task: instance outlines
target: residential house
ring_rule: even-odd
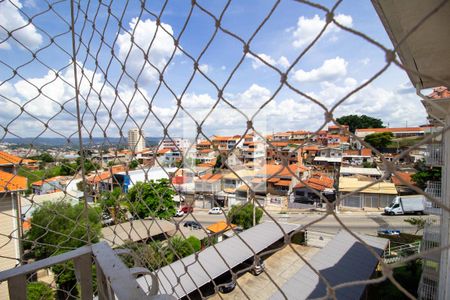
[[[380,169],[376,168],[365,168],[361,167],[341,166],[340,171],[340,176],[344,177],[355,176],[360,175],[368,177],[368,178],[377,179],[381,178],[383,175],[383,173]]]
[[[339,204],[344,207],[363,208],[365,207],[381,209],[389,205],[397,194],[397,189],[393,183],[384,181],[374,183],[374,180],[363,176],[356,177],[339,177],[339,195],[341,200]],[[356,194],[348,195],[353,192]]]
[[[298,182],[293,188],[293,193],[292,202],[297,203],[308,204],[312,204],[316,205],[323,202],[320,198],[319,194],[322,195],[330,201],[334,201],[334,180],[324,174],[320,173],[315,173],[309,178],[302,181],[304,182]]]
[[[28,160],[8,153],[3,151],[0,151],[0,170],[4,171],[9,173],[16,174],[18,166],[21,165],[26,165]],[[31,164],[34,165],[34,163]]]
[[[213,224],[207,227],[206,229],[209,234],[208,239],[212,238],[216,240],[216,242],[220,242],[224,240],[228,235],[228,233],[238,226],[234,224],[226,224],[228,223],[224,221],[220,221],[218,222]]]
[[[339,125],[341,126],[333,125],[329,125],[328,128],[328,135],[344,135],[348,134],[349,128],[349,126],[347,125]]]
[[[315,134],[313,132],[310,138],[311,142],[312,142],[318,145],[325,146],[327,145],[327,139],[328,131],[326,130],[321,130]]]
[[[206,140],[201,140],[203,141],[198,141],[196,145],[196,150],[201,151],[199,150],[212,149],[212,143],[210,141]]]
[[[52,193],[59,191],[64,191],[66,187],[66,183],[68,180],[69,182],[72,177],[62,176],[58,176],[54,177],[41,180],[31,183],[32,192],[37,195],[40,195]]]
[[[22,247],[20,242],[22,239],[21,204],[20,206],[21,198],[20,192],[27,190],[27,178],[0,170],[0,245],[2,245],[1,250],[0,271],[14,268],[18,264],[19,264],[22,257]],[[9,299],[8,294],[7,285],[3,283],[0,287],[0,299]]]
[[[304,178],[309,170],[306,167],[298,165],[290,165],[286,166],[282,165],[266,164],[256,175],[256,177],[252,180],[252,184],[254,188],[255,193],[259,195],[265,195],[269,194],[283,196],[287,196],[290,190],[292,183],[297,181],[294,176],[298,176],[300,178]]]
[[[166,166],[172,166],[179,162],[181,162],[183,157],[180,151],[179,151],[175,149],[163,148],[164,149],[159,149],[157,153],[158,161],[161,165]]]
[[[416,173],[406,172],[401,172],[399,171],[394,174],[393,174],[391,179],[395,186],[399,195],[408,195],[417,194],[417,192],[413,190],[410,186],[415,186],[415,182],[412,181],[412,177],[411,176]]]
[[[342,159],[342,164],[344,165],[359,166],[364,164],[365,163],[373,163],[374,161],[371,149],[367,148],[361,148],[363,149],[355,150],[347,150],[343,152]]]
[[[101,172],[97,172],[93,175],[86,178],[86,183],[88,187],[87,189],[89,194],[89,201],[96,201],[99,195],[103,192],[108,191],[113,191],[114,187],[119,186],[119,182],[113,180],[113,175],[115,174],[126,171],[126,167],[122,165],[117,165],[111,167],[107,170]]]
[[[206,174],[202,176],[195,180],[195,190],[197,193],[208,194],[214,195],[222,190],[222,181],[223,175],[221,174]]]

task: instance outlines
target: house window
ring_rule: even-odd
[[[296,195],[299,196],[305,196],[305,192],[303,191],[296,191]]]

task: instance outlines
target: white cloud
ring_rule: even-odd
[[[199,69],[204,73],[206,74],[213,69],[207,64],[201,64],[200,66],[199,64]]]
[[[404,85],[400,85],[397,89],[390,90],[370,84],[344,101],[336,110],[334,115],[338,117],[343,115],[354,114],[364,114],[382,119],[386,124],[389,122],[391,126],[404,126],[405,120],[410,124],[422,124],[426,122],[426,113],[419,99],[414,92],[403,89]],[[320,83],[320,90],[316,93],[307,93],[330,108],[337,102],[365,81],[358,82],[355,78],[346,77],[338,83],[324,82]]]
[[[12,44],[22,43],[26,48],[35,49],[39,47],[43,40],[42,36],[37,32],[36,28],[33,24],[29,24],[21,14],[19,10],[23,7],[19,0],[15,0],[10,1],[0,1],[0,49],[11,49]],[[12,32],[12,38],[8,38],[8,32]]]
[[[119,60],[124,64],[126,59],[126,71],[135,79],[143,67],[143,72],[140,79],[146,83],[153,81],[159,78],[158,72],[155,67],[160,71],[164,68],[175,49],[174,42],[172,37],[173,33],[173,29],[169,24],[161,23],[160,28],[156,31],[157,28],[156,22],[149,19],[141,20],[134,18],[129,22],[129,30],[118,35],[117,43],[119,48]],[[131,42],[131,36],[128,32],[133,32],[134,38],[134,43]],[[148,51],[148,59],[145,61],[145,55]],[[148,50],[151,43],[150,51]],[[156,33],[156,37],[153,39]]]
[[[76,129],[76,118],[65,112],[59,115],[61,105],[71,113],[75,113],[75,105],[73,89],[63,81],[73,82],[73,73],[70,66],[56,79],[52,71],[41,77],[27,78],[33,85],[22,79],[14,84],[7,82],[0,87],[0,104],[4,109],[0,111],[0,122],[5,125],[20,114],[20,106],[24,106],[26,111],[45,122],[51,118],[56,117],[49,124],[50,128],[66,135],[73,134]],[[148,109],[148,100],[152,98],[144,91],[136,94],[134,89],[126,86],[119,90],[117,99],[113,88],[106,85],[101,92],[102,102],[93,90],[99,91],[104,82],[103,77],[86,68],[84,73],[87,78],[92,78],[92,89],[84,76],[80,89],[82,111],[86,111],[82,121],[88,129],[95,128],[93,136],[103,136],[100,126],[104,129],[108,126],[107,132],[109,136],[118,136],[119,127],[126,133],[127,128],[136,127],[135,123],[142,124],[147,136],[162,136],[162,127]],[[420,124],[425,122],[425,112],[417,96],[413,93],[408,93],[404,84],[393,90],[377,87],[372,84],[348,99],[335,112],[335,117],[347,114],[365,114],[383,119],[385,123],[389,122],[393,126],[402,126],[407,118],[409,124]],[[324,120],[323,110],[308,100],[296,95],[282,98],[278,97],[270,102],[259,112],[254,121],[255,127],[262,132],[279,131],[293,129],[317,130]],[[242,134],[246,127],[246,118],[235,109],[220,101],[204,123],[203,129],[206,134]],[[194,136],[196,132],[196,125],[188,115],[176,107],[174,100],[153,103],[152,110],[165,125],[177,114],[169,128],[171,136]],[[250,118],[272,95],[273,91],[259,84],[252,84],[245,90],[232,94],[226,93],[225,98]],[[333,82],[325,81],[318,84],[318,91],[309,94],[329,107],[358,86],[362,82],[350,77],[346,77]],[[181,103],[184,109],[198,122],[202,121],[216,103],[217,98],[207,93],[188,93],[183,96]],[[21,136],[34,136],[46,128],[27,115],[22,115],[19,119],[13,122],[9,129]],[[37,88],[56,101],[52,102],[38,92]]]
[[[361,59],[360,62],[360,63],[364,65],[368,65],[370,62],[371,61],[370,58],[363,58],[365,59]]]
[[[293,75],[294,80],[301,82],[311,82],[328,81],[337,79],[346,75],[347,73],[347,68],[348,62],[344,59],[340,57],[336,57],[336,58],[325,60],[320,68],[313,69],[309,71],[299,70],[295,71]]]
[[[263,53],[260,53],[256,55],[269,64],[275,67],[279,67],[286,68],[290,66],[290,64],[288,60],[285,56],[282,56],[277,60],[268,55]],[[252,58],[252,65],[253,69],[257,69],[265,65],[261,60],[256,57],[252,55],[248,57]]]
[[[310,18],[306,18],[303,16],[300,17],[297,22],[297,26],[292,35],[294,39],[293,46],[298,48],[306,45],[313,41],[314,39],[320,32],[324,27],[326,23],[325,18],[321,19],[318,15],[314,15],[314,17]],[[353,21],[351,16],[342,14],[337,14],[335,18],[337,22],[347,27],[352,27],[352,23]],[[331,33],[336,33],[340,31],[340,28],[333,23],[331,23],[327,28],[323,35],[323,36],[327,35]]]

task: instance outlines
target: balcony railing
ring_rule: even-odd
[[[427,184],[425,191],[428,194],[439,200],[443,199],[442,198],[441,189],[441,182],[439,181],[428,181]],[[429,201],[427,207],[426,205],[425,211],[426,213],[435,215],[439,215],[443,212],[439,205],[433,202]]]
[[[433,166],[442,166],[443,164],[443,151],[444,151],[442,143],[434,143],[432,144],[428,144],[427,147],[427,152],[425,156],[425,160],[428,165]]]
[[[0,272],[0,282],[8,281],[9,296],[11,300],[18,300],[27,299],[27,291],[28,277],[43,269],[47,269],[55,265],[71,261],[73,262],[76,279],[80,287],[80,295],[81,299],[121,299],[155,299],[162,296],[162,295],[156,296],[158,292],[158,281],[155,275],[145,268],[141,267],[128,268],[117,255],[132,255],[133,253],[126,249],[113,250],[106,242],[102,242],[88,246],[84,246],[76,249],[56,256],[52,256],[38,261],[15,268]],[[149,294],[145,293],[143,289],[136,280],[137,276],[148,275],[152,278],[151,286],[148,288]],[[92,273],[92,267],[95,263],[96,269],[97,290],[94,291],[94,284]],[[171,296],[163,295],[166,299],[174,299]]]

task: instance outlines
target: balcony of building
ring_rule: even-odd
[[[427,145],[427,149],[425,155],[425,160],[426,164],[430,166],[441,167],[443,164],[443,151],[444,153],[443,144],[441,143],[432,143]]]
[[[442,200],[441,182],[439,181],[427,181],[427,186],[425,190],[426,193],[440,201]],[[425,206],[425,211],[427,214],[440,215],[442,212],[440,205],[431,201],[428,201],[426,207]]]

